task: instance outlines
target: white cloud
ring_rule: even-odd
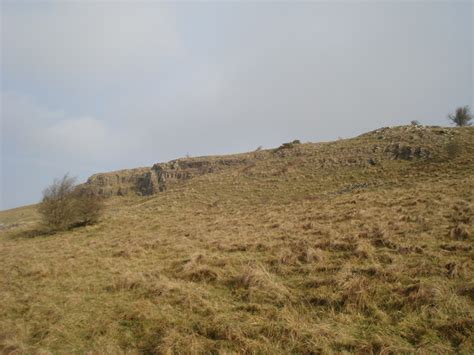
[[[90,116],[77,116],[40,104],[32,98],[13,92],[2,92],[0,144],[1,142],[0,199],[0,209],[39,201],[41,190],[56,177],[60,177],[67,172],[83,181],[89,176],[98,172],[134,166],[143,143],[132,135],[128,135],[125,128],[117,129],[104,120]]]
[[[59,162],[72,161],[82,164],[89,164],[93,165],[105,162],[116,161],[134,153],[138,144],[138,140],[131,137],[126,138],[126,132],[112,127],[104,121],[91,116],[79,116],[69,115],[61,110],[55,110],[39,104],[32,99],[17,93],[3,92],[2,97],[3,104],[2,109],[2,145],[10,151],[6,152],[11,155],[27,156],[48,161],[55,160]]]

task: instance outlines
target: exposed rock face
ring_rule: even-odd
[[[454,133],[452,130],[441,127],[432,126],[410,125],[390,128],[386,127],[364,134],[360,137],[374,138],[381,143],[376,148],[382,148],[384,153],[388,155],[391,159],[400,160],[429,159],[436,155],[436,151],[450,140]]]
[[[238,165],[246,165],[249,160],[241,157],[229,157],[227,158],[193,158],[173,160],[167,163],[159,163],[154,165],[151,169],[155,174],[156,183],[159,191],[163,191],[168,183],[176,181],[189,179],[196,176],[218,172],[230,167]]]
[[[144,196],[148,195],[152,195],[158,192],[164,190],[160,186],[159,182],[160,180],[158,175],[156,171],[150,169],[150,171],[144,173],[138,177],[136,184],[136,189],[139,194]]]
[[[105,197],[116,196],[114,195],[122,196],[130,194],[140,194],[142,195],[149,190],[149,183],[146,182],[146,175],[151,172],[149,168],[139,168],[135,169],[123,170],[113,172],[96,174],[90,177],[84,185],[86,187]]]
[[[406,144],[394,143],[396,144],[389,145],[385,150],[385,152],[391,153],[394,159],[411,160],[415,158],[430,158],[430,151],[424,147],[418,146],[413,147]]]
[[[152,195],[165,190],[168,185],[197,176],[221,171],[232,166],[247,164],[249,160],[243,157],[235,156],[237,157],[215,158],[210,157],[202,158],[193,158],[179,159],[164,163],[158,163],[149,168],[141,168],[105,173],[97,174],[90,177],[84,186],[92,189],[99,194],[106,197],[113,196],[123,196],[132,194],[136,194],[144,196]]]

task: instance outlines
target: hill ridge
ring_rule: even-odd
[[[398,159],[407,160],[432,158],[438,154],[442,145],[447,143],[453,136],[455,129],[436,126],[411,126],[383,127],[352,138],[337,141],[316,143],[299,143],[299,141],[285,143],[278,148],[233,154],[178,158],[164,163],[157,163],[150,167],[136,168],[93,174],[82,187],[92,189],[99,194],[106,197],[132,195],[150,196],[161,192],[177,183],[202,175],[216,173],[233,167],[238,168],[249,169],[263,159],[276,159],[291,155],[299,156],[316,152],[301,152],[301,147],[312,147],[325,146],[335,148],[323,154],[327,156],[321,156],[317,162],[321,168],[336,164],[344,165],[349,164],[364,166],[376,165],[382,159]],[[334,159],[338,152],[338,147],[358,140],[365,140],[369,145],[356,152],[346,159]]]

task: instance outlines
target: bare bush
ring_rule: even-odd
[[[103,209],[103,199],[91,191],[77,188],[75,178],[71,177],[66,174],[60,179],[55,179],[54,182],[43,191],[43,198],[39,206],[38,210],[42,218],[43,223],[49,230],[65,230],[77,226],[91,224],[97,222]]]
[[[470,111],[470,107],[468,106],[464,106],[456,109],[455,114],[452,114],[448,115],[448,119],[457,126],[470,126],[472,121],[473,117]]]
[[[74,195],[75,204],[76,224],[85,225],[97,223],[103,210],[104,206],[103,199],[99,196],[91,191],[87,190],[80,190],[76,189]]]

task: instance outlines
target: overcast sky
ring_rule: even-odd
[[[318,141],[349,137],[384,126],[407,124],[413,119],[429,125],[447,125],[446,115],[459,105],[473,105],[473,2],[450,1],[283,2],[182,3],[144,2],[70,2],[2,1],[1,14],[1,209],[39,202],[44,187],[67,172],[83,180],[93,173],[142,166],[186,156],[234,153],[253,150],[259,146],[274,147],[289,140]]]

